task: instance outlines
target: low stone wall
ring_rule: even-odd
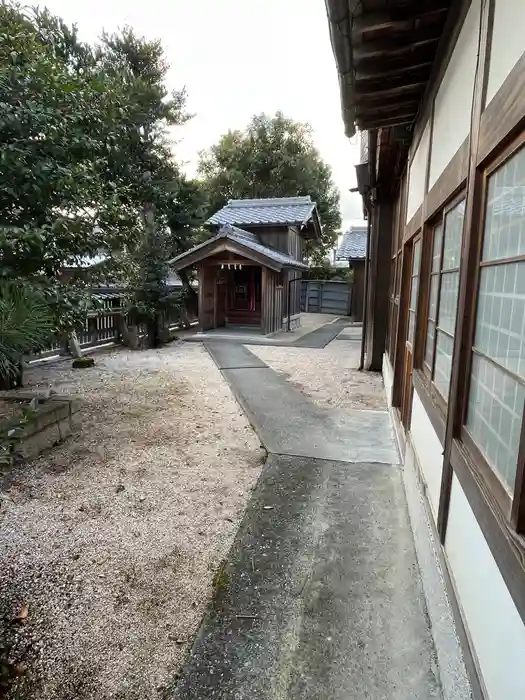
[[[21,403],[23,415],[0,423],[0,428],[3,436],[9,436],[12,441],[11,459],[32,459],[45,450],[60,442],[70,435],[73,429],[73,415],[78,409],[78,402],[66,396],[56,394],[49,397],[42,397],[26,392],[2,392],[1,397],[3,401]]]

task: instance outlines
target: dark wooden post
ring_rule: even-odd
[[[97,316],[93,315],[88,318],[88,325],[90,341],[89,341],[91,345],[95,345],[98,339],[97,320]]]
[[[68,334],[66,333],[61,333],[60,336],[60,344],[59,355],[62,356],[66,356],[70,354],[69,341]]]
[[[368,370],[381,371],[385,347],[387,322],[389,282],[389,275],[384,272],[390,269],[390,257],[393,220],[393,205],[391,196],[386,193],[380,198],[373,212],[373,226],[371,231],[370,276],[366,291],[369,295],[367,307],[367,314],[368,318],[367,327],[365,368]]]

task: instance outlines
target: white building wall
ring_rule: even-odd
[[[403,474],[407,503],[424,593],[426,598],[427,610],[435,643],[443,700],[472,700],[470,684],[464,662],[463,652],[456,630],[449,598],[443,583],[443,573],[439,556],[440,543],[431,521],[432,516],[429,511],[427,499],[423,496],[421,486],[421,470],[414,453],[412,443],[407,441]]]
[[[445,548],[445,554],[465,624],[489,700],[525,700],[525,627],[480,527],[458,480],[454,474],[453,479]],[[433,186],[469,134],[479,40],[481,0],[473,0],[435,100],[432,130],[427,123],[421,142],[412,159],[409,174],[407,221],[411,219],[424,199],[425,151],[430,153],[429,188]],[[428,537],[422,517],[416,518],[413,513],[419,513],[417,494],[428,503],[431,517],[437,522],[442,473],[443,448],[416,390],[414,389],[410,430],[406,445],[403,473],[420,566],[425,571],[423,554]],[[525,0],[496,0],[487,93],[487,105],[525,51]],[[390,405],[393,376],[389,361],[384,362],[385,387]],[[438,594],[430,588],[425,587],[430,612]],[[431,145],[424,138],[432,131]],[[439,613],[431,616],[433,621],[439,619]]]
[[[525,0],[496,0],[495,6],[487,88],[486,105],[490,102],[497,92],[512,69],[525,51]]]
[[[445,550],[466,622],[482,672],[483,678],[490,700],[523,700],[525,696],[525,628],[459,481],[453,476],[450,506],[445,545]]]
[[[410,431],[412,441],[422,473],[426,488],[428,498],[435,521],[437,522],[441,484],[443,461],[443,448],[415,388],[414,390],[412,404],[412,413]]]
[[[431,188],[460,147],[470,131],[471,118],[479,36],[480,14],[481,0],[473,0],[466,17],[461,31],[435,100],[430,169],[429,188]],[[520,2],[524,0],[514,0]]]
[[[428,156],[430,141],[430,124],[427,123],[417,148],[411,161],[409,172],[408,192],[406,221],[409,222],[423,201],[425,194],[425,188]]]

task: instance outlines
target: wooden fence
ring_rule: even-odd
[[[128,316],[124,314],[124,307],[123,303],[125,291],[111,288],[93,289],[93,296],[96,301],[96,306],[88,312],[83,327],[76,333],[81,349],[88,349],[103,345],[122,342],[122,321],[129,327],[132,323]],[[31,358],[33,360],[60,355],[65,355],[69,354],[67,337],[54,339],[47,348]],[[176,309],[164,319],[164,326],[173,331],[182,321],[180,310]],[[136,324],[138,339],[144,338],[146,334],[146,324]]]
[[[303,280],[301,286],[301,311],[305,312],[343,315],[350,315],[351,309],[353,284],[350,282],[331,280],[326,281],[322,280]]]

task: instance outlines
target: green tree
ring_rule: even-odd
[[[132,29],[126,28],[119,33],[103,36],[96,58],[106,74],[119,81],[126,105],[125,110],[120,114],[122,127],[119,133],[118,147],[109,154],[106,170],[107,180],[122,182],[129,186],[131,202],[142,210],[145,203],[154,205],[156,218],[164,215],[176,191],[180,172],[173,155],[172,145],[169,139],[168,127],[184,125],[190,117],[186,110],[186,94],[184,90],[167,91],[165,84],[168,67],[161,43],[157,40],[152,41],[136,36]]]
[[[167,93],[165,82],[167,67],[160,42],[137,38],[129,28],[116,35],[104,35],[96,48],[80,42],[76,31],[48,12],[28,10],[16,4],[0,3],[0,225],[0,277],[22,281],[42,291],[53,310],[57,329],[70,330],[84,320],[94,273],[81,272],[84,259],[103,253],[107,262],[97,267],[98,278],[135,282],[152,278],[140,265],[151,264],[154,249],[160,254],[159,245],[151,246],[151,228],[143,224],[152,212],[159,236],[168,236],[162,255],[170,255],[172,234],[167,234],[174,209],[183,215],[180,200],[186,198],[186,182],[175,162],[167,128],[187,121],[184,90]],[[62,268],[76,264],[79,270],[73,279],[64,279]],[[179,226],[176,233],[179,239],[191,234],[191,227]],[[136,253],[149,247],[151,252],[142,258]]]
[[[47,13],[29,11],[3,3],[0,7],[0,178],[0,276],[9,279],[24,279],[26,283],[42,290],[55,312],[56,323],[63,328],[73,327],[84,314],[90,280],[80,278],[71,282],[64,281],[61,272],[65,265],[80,264],[85,258],[103,252],[110,260],[133,236],[137,228],[137,215],[130,203],[126,183],[111,181],[102,176],[110,152],[119,142],[122,118],[126,104],[117,76],[106,75],[88,47],[78,43],[75,33]]]
[[[165,85],[168,68],[160,42],[137,37],[131,29],[127,28],[117,34],[105,35],[98,53],[98,60],[108,73],[120,77],[129,105],[126,114],[125,131],[118,149],[108,163],[108,178],[129,184],[131,203],[140,211],[143,224],[140,242],[130,256],[133,268],[129,280],[134,291],[131,301],[131,310],[138,319],[146,322],[150,344],[156,346],[160,343],[161,318],[171,305],[177,303],[167,290],[165,282],[169,270],[167,260],[189,246],[204,217],[200,186],[185,178],[174,158],[167,127],[183,125],[190,117],[186,110],[186,95],[184,90],[167,92]],[[192,290],[186,278],[187,289]]]
[[[207,211],[207,202],[206,193],[200,181],[185,178],[181,178],[178,184],[177,196],[172,202],[169,212],[168,223],[170,234],[167,242],[169,253],[169,257],[172,258],[186,251],[194,245],[201,243],[210,237],[210,232],[203,226]],[[187,309],[196,313],[198,306],[198,296],[196,290],[190,285],[195,274],[189,270],[183,270],[178,272],[183,284],[183,300]]]
[[[316,259],[321,259],[333,246],[340,229],[339,193],[332,180],[331,168],[323,161],[313,143],[311,128],[307,125],[293,120],[278,112],[274,117],[263,114],[254,116],[245,131],[230,131],[208,150],[200,154],[199,171],[209,198],[209,214],[220,208],[230,199],[310,195],[317,204],[323,228],[321,240],[308,252]]]

